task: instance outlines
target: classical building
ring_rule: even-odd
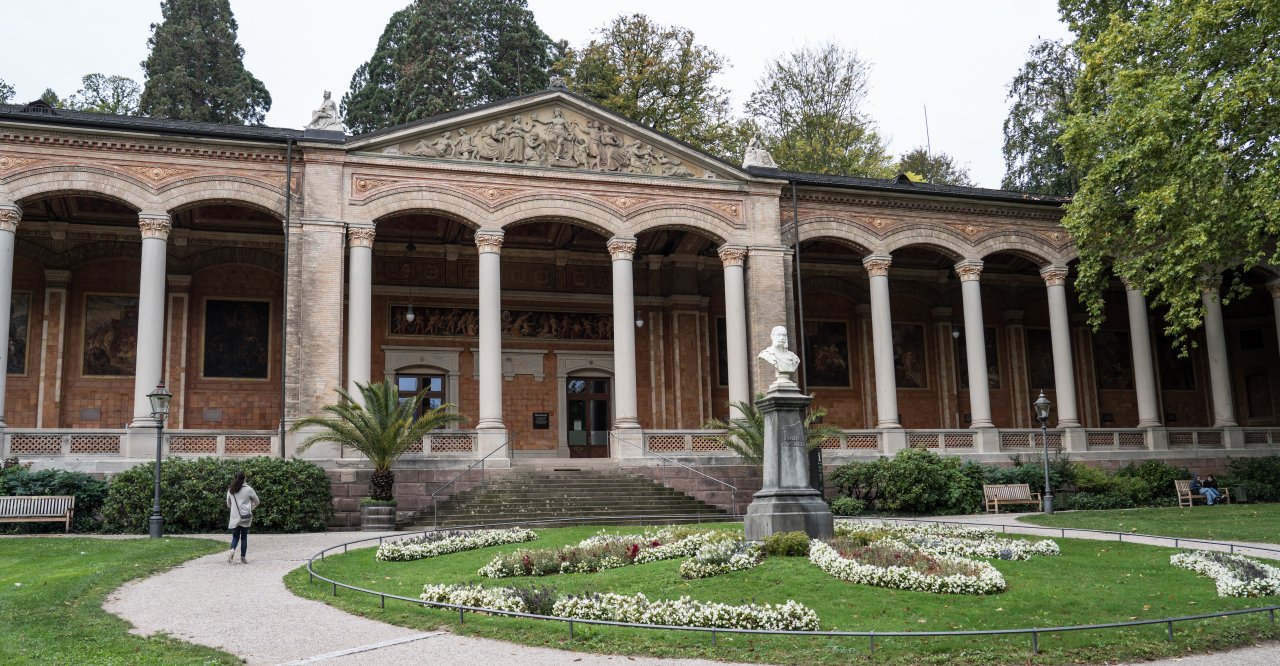
[[[169,454],[292,455],[297,437],[279,429],[335,400],[334,389],[386,378],[432,405],[450,403],[469,420],[461,429],[434,433],[408,458],[422,466],[462,466],[475,459],[603,457],[641,466],[654,455],[724,460],[725,451],[701,427],[768,383],[754,352],[767,347],[772,326],[786,325],[803,360],[802,383],[844,433],[826,442],[829,456],[878,455],[913,445],[995,461],[1034,448],[1032,402],[1042,389],[1054,402],[1051,442],[1085,458],[1247,456],[1280,448],[1280,281],[1262,270],[1247,274],[1253,295],[1220,307],[1217,282],[1205,282],[1208,321],[1188,359],[1173,354],[1142,294],[1114,282],[1101,331],[1090,329],[1072,289],[1073,241],[1059,225],[1063,199],[1015,192],[785,172],[753,146],[744,167],[725,163],[556,88],[368,134],[230,126],[77,113],[41,106],[0,106],[0,317],[8,373],[1,377],[4,455],[108,471],[152,455],[155,433],[146,395],[162,380],[175,396],[164,443]],[[305,455],[337,466],[348,453],[317,446]]]

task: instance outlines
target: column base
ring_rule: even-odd
[[[969,429],[973,429],[977,430],[984,429],[990,429],[995,427],[992,421],[988,419],[976,420],[971,422]]]
[[[639,427],[619,427],[614,428],[610,433],[611,457],[618,460],[643,458],[645,454],[643,432]]]
[[[1157,419],[1153,419],[1149,420],[1140,420],[1135,427],[1140,428],[1152,428],[1161,427],[1163,424]]]
[[[827,505],[818,495],[816,490],[809,489],[807,494],[778,494],[762,497],[758,494],[747,508],[743,524],[746,541],[760,541],[773,534],[786,532],[801,531],[813,538],[830,538],[834,533],[834,518]],[[778,493],[786,491],[772,491]]]
[[[477,448],[476,452],[477,458],[484,458],[484,468],[502,468],[509,467],[512,454],[512,447],[510,446],[508,432],[505,428],[489,428],[477,430]]]
[[[880,433],[883,454],[891,456],[902,450],[907,449],[907,440],[906,431],[899,427],[897,428],[887,429]]]

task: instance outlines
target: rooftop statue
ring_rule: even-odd
[[[769,152],[764,148],[760,144],[758,135],[754,135],[750,140],[749,144],[745,152],[742,166],[745,168],[756,166],[757,167],[778,168],[776,163]]]
[[[325,91],[321,107],[313,111],[311,119],[305,129],[345,132],[348,130],[340,119],[336,103],[332,100],[330,91]]]

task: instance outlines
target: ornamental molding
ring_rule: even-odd
[[[36,163],[42,160],[38,159],[4,155],[0,155],[0,173],[17,170],[25,167],[30,164]]]
[[[626,195],[611,195],[598,198],[613,207],[624,212],[641,205],[655,200],[650,197],[642,197]]]
[[[962,282],[979,281],[984,265],[981,261],[961,262],[955,266],[955,271]]]
[[[167,240],[172,228],[171,221],[168,215],[155,214],[157,215],[139,215],[139,228],[143,239],[156,239]]]
[[[1065,286],[1069,273],[1069,269],[1065,267],[1051,266],[1041,270],[1040,273],[1047,287],[1060,287]]]
[[[719,249],[718,254],[724,266],[729,267],[735,266],[740,267],[744,265],[748,252],[745,247],[737,246],[724,246]]]
[[[364,195],[376,190],[387,187],[401,182],[395,179],[377,178],[359,175],[353,175],[351,191],[355,194],[360,195]]]
[[[480,254],[492,253],[496,254],[500,254],[505,235],[502,231],[483,230],[476,232],[474,240]]]
[[[724,216],[734,220],[740,220],[742,209],[740,204],[735,202],[713,202],[709,205]]]
[[[961,232],[970,238],[975,238],[987,231],[989,227],[972,224],[949,224],[948,226]]]
[[[16,206],[0,206],[0,230],[16,233],[21,217],[21,210]]]
[[[189,169],[170,167],[164,167],[157,165],[119,165],[124,169],[155,184],[193,173],[195,169]]]
[[[361,227],[357,228],[350,228],[347,231],[349,247],[357,247],[372,248],[376,236],[376,232],[374,228]]]
[[[122,140],[95,139],[79,135],[53,133],[45,134],[29,134],[10,132],[0,132],[0,142],[33,145],[45,150],[52,148],[68,148],[116,153],[141,154],[158,154],[178,158],[191,158],[214,159],[226,161],[245,161],[284,164],[286,151],[282,147],[276,151],[262,151],[239,147],[232,149],[212,148],[205,144],[162,144]]]
[[[492,205],[521,193],[524,190],[491,186],[477,185],[464,185],[458,187],[462,190]]]
[[[887,277],[889,269],[892,263],[892,258],[887,256],[868,256],[863,261],[863,265],[869,276],[880,277]]]
[[[637,247],[637,241],[633,238],[613,237],[607,243],[607,247],[613,261],[628,261],[633,260]]]
[[[1031,209],[1011,209],[1003,207],[986,208],[933,201],[925,199],[899,199],[879,198],[872,195],[841,195],[806,193],[801,193],[798,201],[802,204],[811,203],[844,208],[904,210],[961,215],[971,217],[1011,219],[1025,221],[1049,222],[1057,226],[1062,216],[1062,208],[1049,209],[1053,212]]]

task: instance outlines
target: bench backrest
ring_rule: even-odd
[[[983,486],[984,494],[988,499],[1030,499],[1030,492],[1028,484],[989,484]]]
[[[1184,479],[1182,480],[1175,480],[1175,484],[1176,492],[1180,495],[1186,495],[1191,494],[1190,485],[1191,481]]]
[[[11,496],[9,497],[0,497],[0,517],[50,517],[67,515],[74,507],[74,496]]]

